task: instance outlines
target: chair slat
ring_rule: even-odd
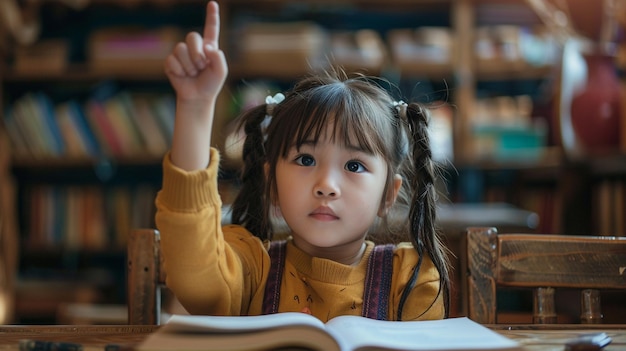
[[[158,231],[153,229],[137,229],[131,231],[131,235],[129,236],[127,258],[128,323],[132,325],[158,325],[160,321],[161,300],[160,287],[161,283],[165,281],[165,275],[161,268],[160,241],[160,235]]]
[[[615,290],[626,290],[626,237],[520,234],[498,234],[496,228],[482,227],[480,228],[468,228],[465,238],[465,263],[467,286],[467,311],[470,318],[482,323],[497,323],[497,302],[496,295],[498,287],[531,288],[535,291],[534,309],[535,321],[543,323],[557,321],[552,315],[553,301],[546,293],[547,289],[560,288],[578,289],[583,291],[581,303],[581,321],[587,323],[596,323],[603,318],[600,309],[600,297],[595,295],[598,289]]]
[[[602,288],[613,289],[626,287],[626,275],[623,270],[626,265],[626,238],[619,238],[607,239],[603,237],[578,237],[547,235],[506,234],[498,236],[498,244],[496,278],[499,284],[514,286],[542,286],[584,288]]]

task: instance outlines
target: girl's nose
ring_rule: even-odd
[[[321,174],[314,188],[315,196],[320,197],[338,197],[340,194],[339,188],[337,184],[336,179],[333,177],[332,172],[326,172]]]
[[[322,197],[327,196],[331,197],[335,197],[336,196],[336,192],[328,190],[328,191],[321,188],[317,188],[316,193],[317,196]]]

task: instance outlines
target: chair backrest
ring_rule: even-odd
[[[15,183],[10,171],[11,153],[11,149],[4,130],[0,127],[0,324],[9,324],[14,322],[15,318],[15,313],[16,277],[18,269],[19,253],[19,237],[15,204],[17,204]]]
[[[160,242],[160,235],[157,229],[133,229],[129,235],[127,253],[127,292],[128,314],[128,323],[135,325],[156,325],[160,324],[161,312],[161,288],[165,283],[165,272],[162,265]]]
[[[462,263],[462,273],[466,274],[465,279],[466,284],[464,293],[467,303],[467,316],[480,323],[493,324],[498,323],[498,303],[497,298],[500,288],[533,289],[533,323],[557,323],[557,312],[555,308],[555,289],[567,289],[581,293],[580,323],[602,323],[600,292],[609,291],[619,292],[626,299],[626,237],[525,234],[498,234],[496,228],[468,228],[465,236]],[[620,298],[622,308],[624,299]]]

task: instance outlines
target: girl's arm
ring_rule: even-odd
[[[171,160],[174,165],[187,171],[191,171],[206,168],[210,159],[211,134],[217,97],[227,76],[228,69],[224,54],[218,47],[220,21],[218,4],[214,1],[210,1],[206,8],[206,19],[202,36],[195,32],[189,33],[183,42],[179,42],[165,61],[165,72],[176,93],[176,111],[174,131],[171,152]]]

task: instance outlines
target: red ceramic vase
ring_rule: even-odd
[[[574,95],[571,107],[571,119],[573,128],[584,149],[588,151],[601,150],[616,148],[619,144],[620,112],[621,108],[620,97],[620,84],[612,56],[598,53],[592,53],[584,56],[588,68],[587,81],[582,91]]]

